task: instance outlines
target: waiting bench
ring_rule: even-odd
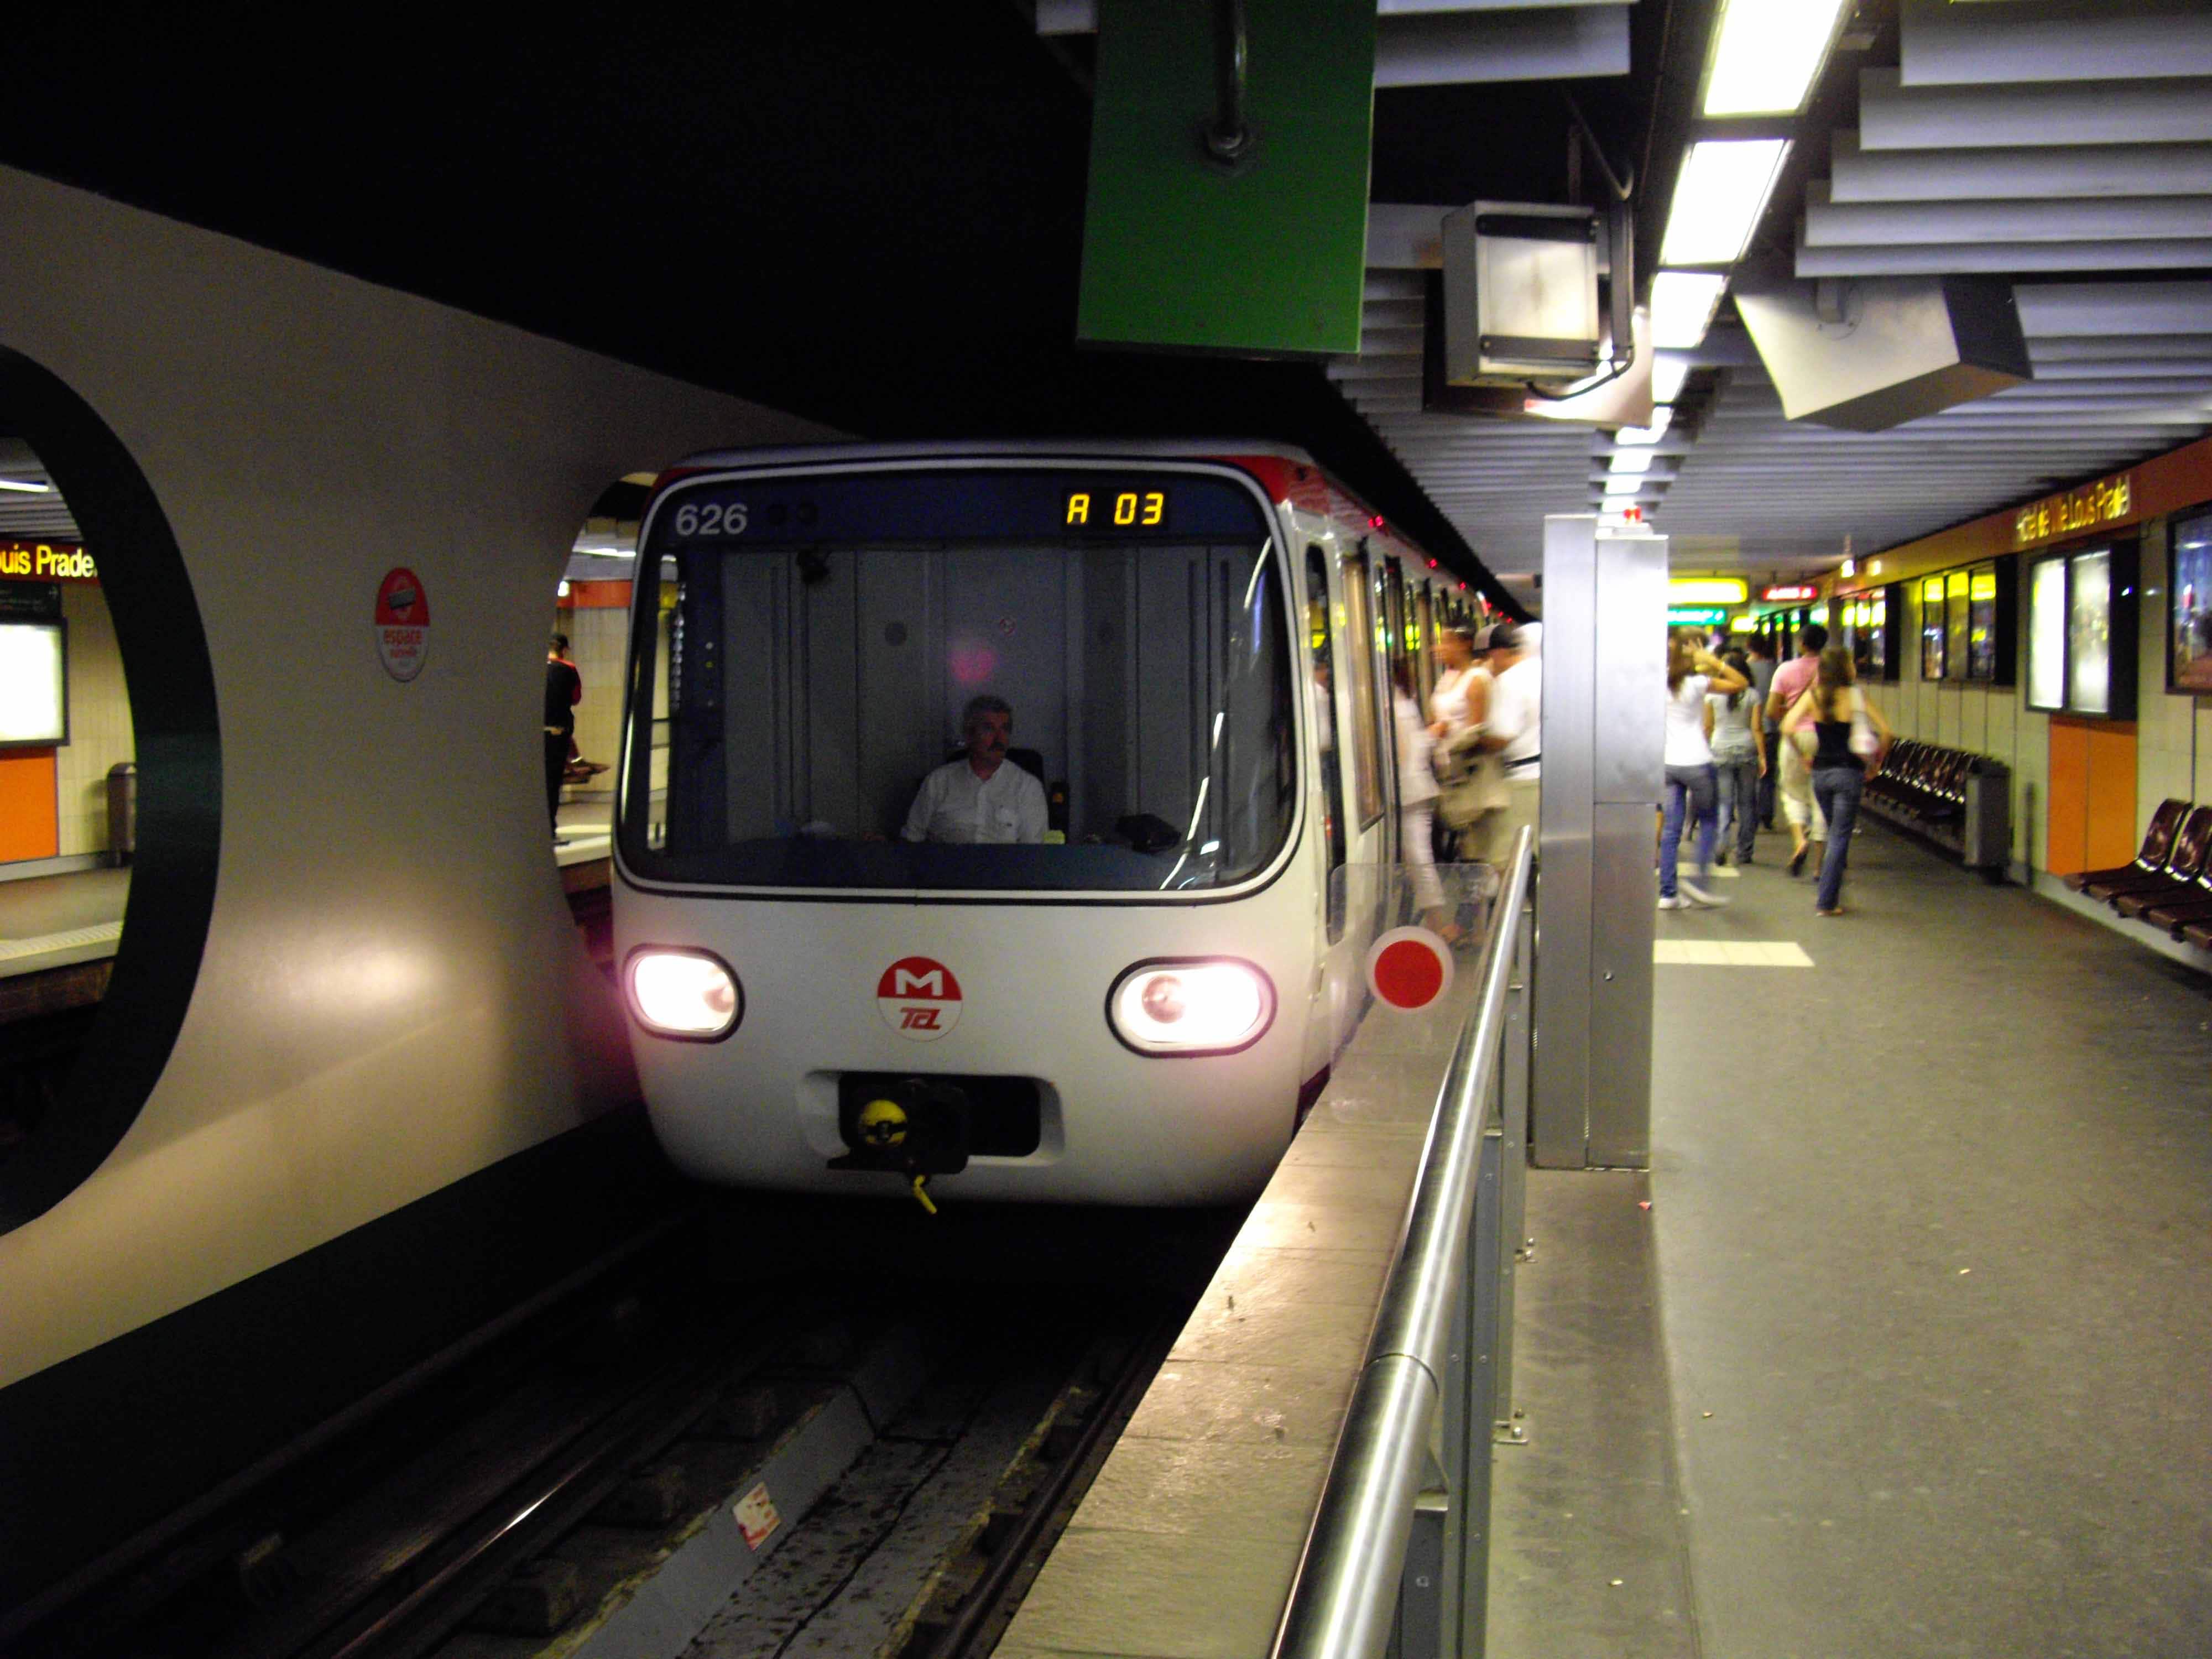
[[[1970,752],[1905,738],[1892,747],[1881,769],[1869,779],[1863,799],[1866,809],[1960,855],[1966,867],[2005,869],[2010,864],[2009,770],[2002,762]]]
[[[2212,951],[2212,805],[2191,806],[2181,799],[2167,799],[2154,812],[2136,859],[2128,865],[2063,877],[2068,888],[2112,905],[2120,915],[2166,932],[2172,939]]]

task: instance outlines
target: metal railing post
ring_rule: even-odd
[[[1500,1098],[1496,1121],[1503,1135],[1499,1229],[1504,1245],[1498,1264],[1499,1313],[1498,1377],[1492,1436],[1499,1443],[1526,1444],[1528,1431],[1525,1417],[1514,1405],[1515,1273],[1517,1264],[1531,1255],[1534,1241],[1526,1232],[1527,1140],[1532,1054],[1531,1032],[1533,915],[1524,914],[1516,942],[1513,975],[1506,994],[1503,1048],[1498,1071]]]

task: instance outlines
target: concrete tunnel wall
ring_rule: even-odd
[[[623,1097],[629,1071],[617,1013],[570,925],[544,824],[538,727],[546,617],[570,544],[596,495],[613,479],[708,446],[832,436],[815,425],[12,170],[0,168],[0,344],[37,362],[90,404],[128,447],[168,516],[204,621],[218,701],[222,757],[222,843],[212,920],[197,984],[167,1066],[125,1139],[82,1187],[0,1242],[0,1387],[237,1282],[491,1163],[579,1125]],[[404,564],[421,576],[431,613],[428,665],[410,684],[386,677],[373,644],[371,613],[383,573]]]

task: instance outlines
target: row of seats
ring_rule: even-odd
[[[2186,801],[2168,798],[2154,813],[2136,859],[2128,866],[2065,876],[2067,887],[2111,904],[2122,915],[2168,932],[2171,938],[2212,951],[2212,805],[2191,808]]]
[[[2009,858],[2008,773],[2001,763],[1968,751],[1904,738],[1892,747],[1880,771],[1869,779],[1862,801],[1867,809],[1961,854],[1966,864],[2002,866]],[[1993,787],[1978,787],[1978,779]]]

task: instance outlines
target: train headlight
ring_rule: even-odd
[[[733,972],[718,958],[704,951],[667,947],[643,947],[630,953],[624,974],[632,1010],[641,1024],[657,1035],[696,1041],[715,1041],[734,1030],[743,1012],[743,994]]]
[[[1117,1038],[1137,1053],[1158,1055],[1190,1055],[1231,1053],[1249,1046],[1264,1033],[1273,1018],[1275,1001],[1273,984],[1258,968],[1233,959],[1212,959],[1149,961],[1132,967],[1116,981],[1108,997],[1108,1021]]]

